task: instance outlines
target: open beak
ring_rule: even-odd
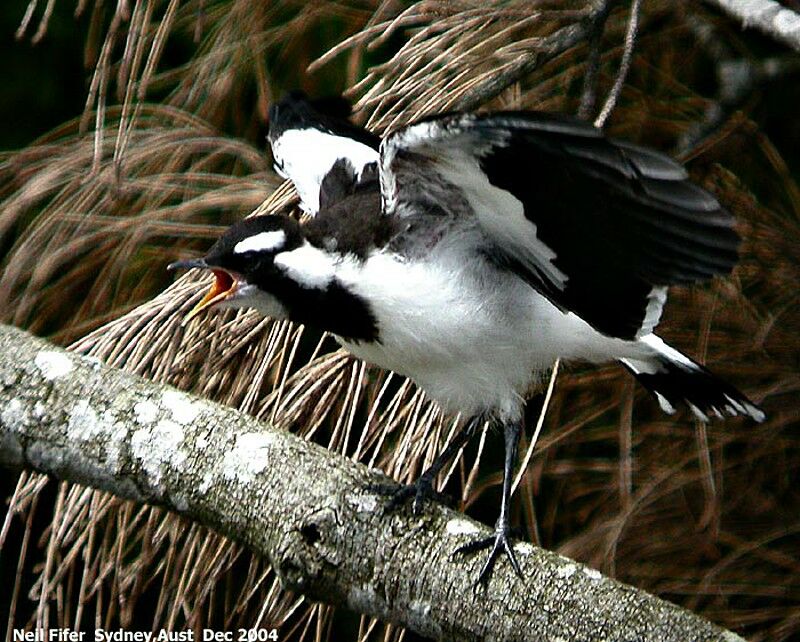
[[[215,268],[206,264],[205,260],[201,259],[191,259],[193,260],[178,261],[169,265],[167,269],[172,270],[183,268],[198,268],[211,270],[214,275],[215,280],[210,289],[200,302],[186,315],[182,322],[184,326],[192,319],[204,310],[231,297],[235,293],[238,288],[238,281],[232,274],[222,269]]]

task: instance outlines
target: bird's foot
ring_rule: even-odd
[[[493,535],[486,538],[479,539],[459,547],[454,551],[453,555],[469,555],[481,550],[491,549],[488,557],[473,588],[480,586],[487,587],[498,557],[504,552],[518,576],[523,579],[522,571],[513,548],[512,539],[521,536],[519,529],[512,529],[509,525],[498,522]]]
[[[426,500],[432,500],[447,505],[452,505],[452,500],[448,495],[435,491],[433,487],[433,477],[423,474],[414,483],[407,485],[385,484],[376,484],[371,486],[371,490],[379,494],[388,496],[389,500],[384,508],[385,513],[395,512],[409,500],[413,498],[412,511],[415,516],[421,514],[423,506]]]

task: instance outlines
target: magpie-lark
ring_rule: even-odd
[[[395,493],[391,506],[413,498],[415,511],[431,495],[435,476],[487,418],[504,427],[505,457],[502,502],[494,536],[462,547],[461,552],[491,549],[478,581],[487,582],[497,557],[504,551],[517,573],[521,573],[510,541],[509,496],[526,395],[558,358],[594,362],[621,361],[654,396],[663,410],[671,414],[683,403],[698,418],[745,415],[762,422],[765,414],[737,390],[654,335],[670,285],[692,283],[730,272],[737,259],[738,239],[731,216],[711,194],[691,183],[683,167],[656,151],[608,138],[590,124],[560,115],[536,112],[456,113],[427,118],[379,138],[347,121],[338,102],[322,107],[292,93],[271,108],[269,138],[277,170],[292,180],[311,219],[302,225],[284,214],[246,219],[229,228],[203,259],[176,262],[170,267],[199,267],[214,272],[214,285],[192,314],[210,307],[249,307],[276,318],[286,318],[331,332],[355,356],[411,378],[446,410],[472,418],[418,482]]]

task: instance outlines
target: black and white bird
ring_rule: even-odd
[[[695,283],[730,271],[736,262],[738,241],[733,218],[711,194],[691,183],[683,167],[659,152],[609,138],[590,124],[560,115],[536,112],[456,113],[426,118],[380,139],[294,93],[271,107],[269,139],[278,170],[293,181],[305,211],[314,216],[304,225],[282,214],[246,219],[229,228],[203,259],[177,262],[170,267],[204,267],[216,275],[212,289],[192,314],[207,308],[254,308],[274,318],[286,318],[328,331],[355,356],[411,378],[447,411],[472,418],[414,485],[397,491],[392,506],[413,498],[415,510],[429,496],[437,473],[452,459],[485,419],[504,427],[505,457],[502,502],[494,536],[462,547],[462,552],[491,549],[478,581],[487,582],[497,557],[504,551],[518,574],[519,568],[510,540],[509,494],[527,393],[557,361],[620,362],[652,393],[665,413],[686,405],[698,419],[743,415],[762,422],[765,414],[745,396],[654,334],[670,285]]]

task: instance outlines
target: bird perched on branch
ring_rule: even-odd
[[[299,94],[291,94],[271,107],[269,136],[277,170],[292,181],[311,220],[302,225],[283,214],[246,219],[230,227],[202,259],[176,262],[171,266],[209,269],[215,276],[213,287],[191,314],[210,308],[250,307],[276,318],[286,318],[330,332],[355,356],[414,379],[444,410],[470,417],[461,432],[414,485],[396,491],[391,506],[413,498],[415,510],[433,493],[434,478],[486,419],[504,427],[505,455],[502,502],[493,537],[463,546],[461,551],[491,550],[478,581],[487,583],[498,556],[504,552],[519,575],[520,571],[511,542],[509,499],[527,392],[558,359],[595,362],[620,361],[650,391],[667,414],[684,404],[700,421],[731,414],[763,421],[764,413],[743,394],[655,335],[669,285],[692,283],[730,272],[736,261],[738,240],[733,218],[711,194],[691,183],[683,167],[657,151],[611,139],[590,124],[560,115],[535,112],[456,113],[429,117],[380,138],[348,122],[339,103],[318,106]]]

